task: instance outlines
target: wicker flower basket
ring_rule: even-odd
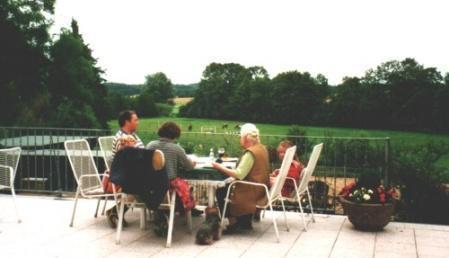
[[[348,217],[350,221],[354,226],[357,229],[365,231],[380,231],[389,223],[394,211],[394,203],[376,204],[365,204],[352,202],[346,199],[339,195],[339,200],[343,207],[345,213]]]

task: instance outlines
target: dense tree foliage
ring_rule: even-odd
[[[180,114],[189,117],[198,117],[232,119],[262,122],[271,122],[287,124],[321,125],[366,128],[405,130],[449,132],[449,117],[446,113],[449,109],[449,74],[444,77],[434,68],[427,68],[409,58],[401,61],[390,61],[370,70],[362,77],[346,77],[340,85],[329,86],[326,78],[320,74],[315,77],[306,72],[293,71],[282,73],[271,79],[262,67],[252,67],[246,68],[238,64],[222,64],[212,63],[205,70],[194,100],[186,106],[182,108]]]
[[[51,19],[54,9],[54,0],[39,0],[35,1],[17,0],[6,0],[0,2],[0,32],[2,36],[0,43],[0,102],[0,125],[50,126],[69,127],[102,128],[107,127],[107,121],[124,109],[134,108],[140,110],[142,114],[149,115],[157,114],[152,95],[144,94],[136,98],[130,98],[114,93],[108,94],[102,75],[103,71],[97,66],[97,61],[92,55],[92,51],[84,41],[77,23],[74,19],[70,28],[63,28],[59,34],[53,39],[48,35],[49,27],[53,24]],[[143,103],[150,100],[152,103]]]
[[[52,64],[49,74],[49,80],[48,87],[52,97],[51,102],[52,106],[57,110],[52,124],[59,126],[76,127],[106,127],[109,116],[105,99],[107,93],[101,77],[102,71],[96,67],[96,60],[91,56],[91,51],[83,41],[82,37],[79,33],[77,22],[72,20],[71,30],[63,29],[58,39],[53,45],[50,51],[50,55]]]
[[[45,112],[49,106],[49,94],[46,88],[47,72],[50,63],[46,55],[49,45],[50,35],[47,33],[52,21],[46,17],[53,15],[53,10],[54,0],[38,0],[34,1],[18,0],[5,0],[0,2],[0,32],[1,36],[0,45],[0,88],[1,92],[0,97],[0,123],[4,125],[13,125],[18,123],[25,124],[37,124],[42,123],[48,119]]]
[[[165,102],[170,98],[174,97],[172,83],[164,73],[160,72],[157,73],[149,75],[147,75],[145,79],[145,83],[143,87],[143,93],[152,95],[155,101],[158,102]]]

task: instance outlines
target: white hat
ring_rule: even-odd
[[[259,136],[259,131],[255,125],[250,123],[247,123],[242,126],[241,127],[240,134],[241,136],[248,135],[255,136]]]

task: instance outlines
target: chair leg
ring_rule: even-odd
[[[169,221],[167,238],[166,247],[171,247],[172,237],[174,223],[175,209],[176,193],[174,190],[172,193],[170,205],[170,210]]]
[[[107,202],[109,197],[107,195],[105,198],[103,209],[101,214],[104,215],[105,215],[106,208],[107,206]]]
[[[270,211],[272,215],[273,224],[275,231],[278,244],[280,241],[279,233],[277,225],[276,220],[275,214],[274,214],[271,202],[269,202]]]
[[[140,229],[145,230],[146,228],[146,209],[147,211],[146,207],[142,207],[140,213]]]
[[[299,203],[298,201],[299,205],[301,214],[303,223],[304,231],[307,231],[307,229],[305,221],[304,213],[302,205],[300,200],[299,198]]]
[[[285,224],[286,228],[287,233],[289,230],[289,228],[287,220],[286,212],[283,198],[280,198],[282,206],[284,219]]]
[[[191,234],[193,233],[192,218],[191,211],[190,209],[187,213],[186,211],[186,220],[189,232]]]
[[[229,199],[230,192],[231,188],[229,187],[227,191],[226,198],[225,196],[225,201],[223,209],[223,213],[221,219],[221,227],[220,231],[223,230],[224,226],[224,220],[226,216],[225,217],[226,213],[228,204],[230,200]],[[221,231],[220,234],[221,236]]]
[[[265,216],[265,209],[263,209],[262,212],[262,218],[266,217]]]
[[[117,226],[116,239],[116,243],[117,245],[120,244],[120,241],[122,229],[123,224],[124,210],[125,200],[124,202],[125,196],[123,196],[121,201],[120,204],[119,213],[118,211],[119,220]]]
[[[311,210],[311,214],[312,222],[315,222],[314,213],[313,209],[311,196],[308,189],[306,189],[307,195],[308,195],[308,199]]]
[[[14,203],[16,213],[18,221],[18,223],[21,223],[21,220],[18,209],[16,202],[16,196],[15,192],[14,187],[12,184],[11,190],[13,199],[13,203]]]
[[[76,210],[77,206],[78,199],[80,190],[78,189],[80,188],[77,188],[77,192],[76,193],[74,206],[72,214],[71,222],[70,223],[70,227],[73,227],[73,224]]]
[[[94,216],[94,218],[97,218],[99,208],[101,200],[101,198],[99,198],[97,203],[96,210]]]

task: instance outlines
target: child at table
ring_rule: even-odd
[[[297,154],[296,153],[294,159],[291,164],[288,172],[287,177],[293,178],[296,182],[297,186],[298,186],[304,167],[304,165],[300,162]],[[287,179],[285,182],[281,192],[282,196],[287,197],[293,197],[295,193],[295,189],[293,181]],[[285,155],[286,150],[294,145],[293,143],[287,140],[283,140],[285,141],[280,142],[277,148],[277,152],[279,160],[282,161]],[[280,170],[276,168],[270,176],[270,184],[273,185]]]

